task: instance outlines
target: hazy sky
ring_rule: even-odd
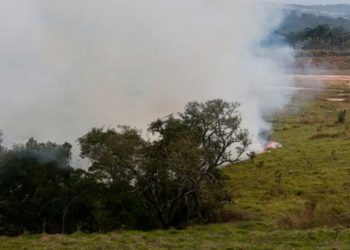
[[[336,4],[343,3],[350,4],[350,0],[273,0],[273,2],[282,3],[286,3],[303,4]]]

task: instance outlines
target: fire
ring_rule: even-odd
[[[264,149],[265,151],[269,151],[275,149],[283,147],[281,146],[283,145],[275,141],[269,141],[265,143]]]

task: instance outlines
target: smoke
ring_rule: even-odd
[[[282,18],[282,12],[275,6],[244,0],[220,0],[216,1],[202,0],[111,0],[95,1],[73,0],[0,0],[0,82],[1,86],[0,101],[0,127],[3,131],[6,144],[22,141],[32,136],[40,141],[53,140],[59,143],[66,141],[72,142],[95,126],[112,126],[123,124],[144,128],[154,119],[181,110],[188,101],[202,101],[215,98],[242,102],[243,125],[249,129],[255,141],[255,148],[259,147],[259,133],[271,127],[262,117],[276,111],[287,103],[291,94],[281,89],[292,84],[290,79],[284,75],[284,68],[292,57],[292,50],[283,47],[263,48],[261,44],[268,34],[277,28]]]

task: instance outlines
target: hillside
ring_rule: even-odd
[[[308,27],[315,27],[322,24],[327,24],[331,27],[337,27],[341,26],[350,31],[350,5],[317,5],[313,6],[291,5],[284,6],[285,18],[278,31],[284,33],[299,31],[304,29]]]
[[[339,111],[350,108],[349,91],[342,86],[333,85],[331,89],[324,90],[318,89],[306,89],[300,90],[303,94],[294,99],[292,103],[284,113],[271,119],[276,122],[272,139],[282,143],[283,148],[260,156],[254,162],[246,163],[229,169],[232,191],[236,197],[237,206],[231,207],[252,218],[259,220],[265,224],[277,225],[284,228],[309,228],[327,226],[348,226],[350,222],[349,212],[350,202],[348,194],[350,169],[348,163],[350,159],[350,132],[348,121],[344,125],[336,124]],[[308,100],[301,106],[295,104],[303,100]],[[341,102],[333,102],[334,99]]]
[[[228,223],[215,225],[190,227],[185,230],[154,231],[150,232],[123,231],[106,234],[94,234],[88,235],[79,233],[68,236],[52,235],[23,236],[15,238],[0,238],[0,249],[76,249],[77,247],[87,249],[199,249],[302,249],[350,249],[350,232],[347,228],[350,224],[350,201],[349,197],[350,185],[350,119],[346,119],[345,124],[336,124],[340,110],[350,110],[350,90],[341,83],[326,89],[316,86],[301,90],[286,110],[275,116],[269,118],[274,124],[274,130],[271,139],[281,142],[284,147],[258,156],[255,160],[225,168],[230,182],[226,190],[234,195],[234,202],[226,207],[225,217]],[[304,84],[310,81],[304,78]]]

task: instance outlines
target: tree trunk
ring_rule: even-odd
[[[66,208],[65,206],[63,210],[62,221],[62,234],[65,234],[65,227],[66,213]]]
[[[198,219],[201,219],[202,217],[199,206],[199,203],[197,193],[193,193],[193,195],[195,206],[196,216],[197,214]]]
[[[42,234],[46,234],[46,223],[47,225],[46,221],[46,217],[44,217],[42,227]]]
[[[165,220],[163,217],[163,214],[161,210],[156,206],[154,207],[156,208],[158,217],[161,223],[163,228],[165,229],[169,229],[169,225]]]
[[[160,208],[154,194],[152,193],[153,197],[154,195],[154,200],[148,196],[146,192],[145,191],[143,195],[146,200],[153,206],[156,211],[157,216],[161,223],[163,228],[166,229],[170,228],[169,227],[169,225],[168,225],[163,217],[163,213]]]

